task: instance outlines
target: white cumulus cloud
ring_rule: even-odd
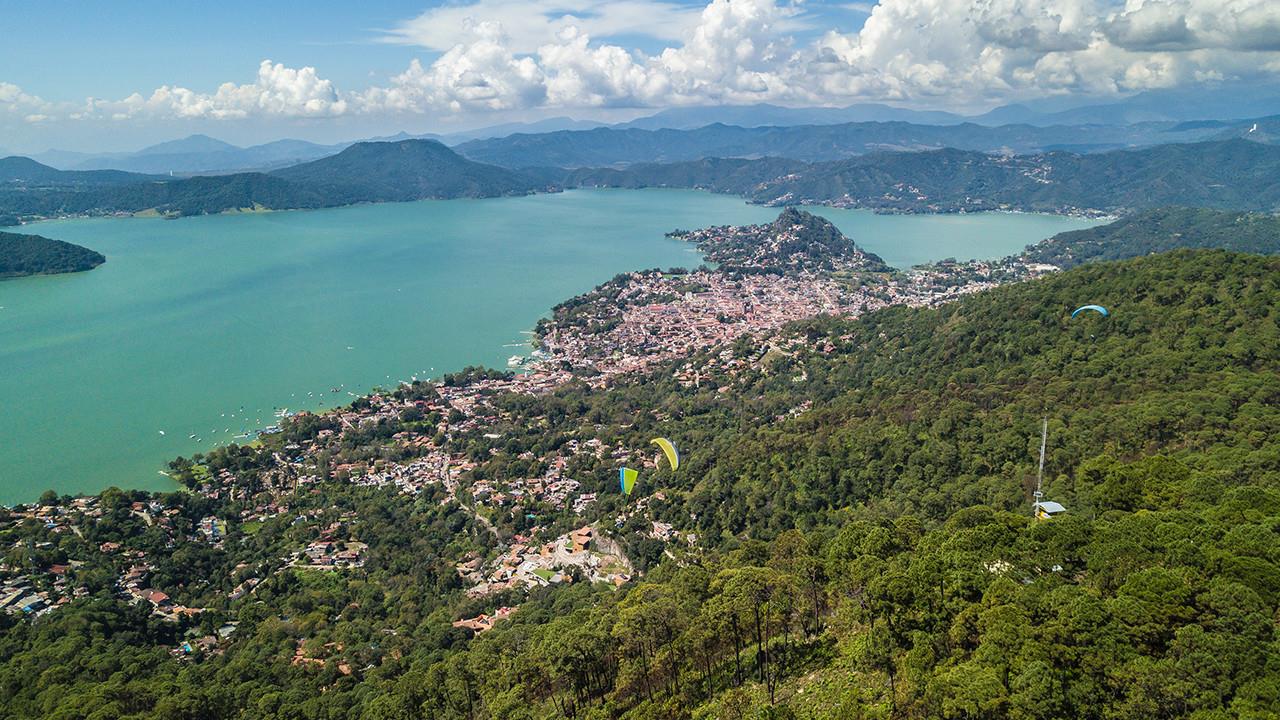
[[[352,114],[464,114],[545,109],[665,106],[754,102],[839,105],[860,101],[893,101],[930,107],[973,109],[997,103],[1073,93],[1106,96],[1208,81],[1280,78],[1280,0],[884,0],[874,5],[840,5],[840,12],[824,14],[795,0],[711,0],[698,8],[665,0],[473,0],[447,3],[397,26],[385,39],[436,52],[413,60],[398,74],[367,88],[338,89],[312,67],[293,68],[262,60],[254,82],[227,83],[209,93],[173,85],[115,100],[90,99],[85,104],[48,103],[12,84],[0,83],[0,113],[32,122],[61,118],[129,120],[134,118],[323,118]],[[851,22],[848,7],[869,12],[860,28],[822,27],[826,23]],[[625,45],[639,36],[662,42],[646,51]]]
[[[0,112],[20,114],[25,117],[42,116],[32,122],[49,118],[43,114],[52,108],[51,104],[37,96],[26,93],[22,88],[14,84],[0,81]]]
[[[515,53],[530,54],[549,43],[554,43],[564,29],[573,28],[579,33],[596,37],[607,37],[625,34],[644,36],[665,41],[678,41],[698,20],[699,8],[678,3],[655,0],[475,0],[471,2],[442,4],[402,23],[387,33],[386,41],[445,51],[453,48],[459,42],[459,30],[487,22],[500,22],[504,29],[507,46]]]
[[[244,84],[224,83],[211,93],[203,93],[179,86],[161,86],[146,96],[136,93],[117,101],[90,98],[81,116],[125,119],[142,116],[156,117],[234,119],[261,116],[294,117],[321,117],[342,115],[348,110],[348,102],[327,79],[320,78],[314,67],[292,68],[264,59],[259,66],[256,82]]]
[[[820,63],[814,70],[828,93],[875,94],[890,98],[992,100],[1071,92],[1110,94],[1173,86],[1183,82],[1264,73],[1280,52],[1280,5],[1271,0],[1130,0],[1124,4],[1103,0],[885,0],[875,7],[859,33],[830,32],[821,42]]]
[[[361,105],[366,111],[423,112],[434,109],[455,111],[472,110],[501,110],[539,106],[546,95],[545,78],[539,65],[530,57],[516,57],[501,23],[487,21],[475,23],[468,22],[466,28],[467,41],[455,45],[426,68],[415,58],[406,71],[396,76],[390,86],[370,88],[361,98]]]
[[[767,0],[713,0],[696,16],[696,21],[684,34],[683,43],[651,56],[613,44],[592,42],[592,36],[576,23],[561,26],[553,37],[530,54],[520,55],[503,21],[476,21],[469,16],[463,21],[462,38],[428,67],[414,60],[407,71],[393,78],[390,86],[373,88],[361,95],[365,110],[490,110],[541,107],[649,106],[715,102],[752,102],[790,94],[785,75],[796,73],[798,60],[786,29],[793,26],[796,9]]]
[[[871,99],[964,107],[1064,93],[1111,95],[1209,80],[1275,74],[1280,61],[1280,2],[1269,0],[887,0],[866,8],[870,15],[859,30],[832,28],[813,42],[796,43],[795,29],[812,26],[817,16],[799,4],[772,0],[712,0],[691,20],[661,24],[680,31],[678,41],[651,55],[621,46],[608,37],[618,31],[608,8],[634,5],[606,3],[598,16],[577,17],[584,5],[540,0],[517,8],[503,0],[482,0],[432,10],[397,30],[399,40],[447,50],[431,65],[417,61],[388,87],[368,90],[366,108],[394,107],[465,112],[473,109],[554,108],[772,102],[838,104]],[[662,38],[662,29],[640,22],[637,30]]]

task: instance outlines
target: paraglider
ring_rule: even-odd
[[[673,472],[678,470],[680,462],[678,451],[670,440],[663,437],[652,439],[651,444],[656,444],[661,448],[666,457]]]
[[[1105,307],[1094,304],[1090,304],[1079,307],[1071,313],[1071,318],[1075,319],[1077,315],[1085,311],[1094,311],[1105,317],[1109,317],[1109,312]]]
[[[621,489],[623,493],[629,495],[632,493],[638,477],[638,472],[633,469],[625,467],[621,467],[619,471],[619,477]]]

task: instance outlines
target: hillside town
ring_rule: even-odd
[[[545,396],[575,382],[599,388],[666,365],[677,382],[694,387],[713,374],[727,378],[796,353],[803,340],[780,332],[788,323],[819,315],[853,316],[894,305],[933,305],[1004,283],[1055,270],[1021,260],[946,262],[897,273],[862,251],[821,218],[788,210],[773,224],[680,232],[676,235],[694,244],[719,267],[687,271],[627,273],[559,306],[538,328],[538,352],[517,372],[487,371],[433,384],[418,381],[360,398],[349,406],[322,413],[296,413],[266,435],[287,438],[250,482],[229,467],[212,472],[197,462],[184,467],[196,495],[237,508],[234,516],[184,515],[178,504],[136,501],[109,511],[114,521],[124,518],[167,552],[191,544],[232,553],[265,524],[287,523],[295,543],[270,561],[242,562],[221,596],[231,604],[252,596],[266,579],[284,572],[363,573],[371,558],[370,544],[355,531],[362,519],[355,513],[316,506],[312,500],[323,483],[337,481],[354,487],[388,488],[405,497],[458,508],[489,533],[488,550],[451,561],[469,599],[504,598],[506,603],[454,626],[481,633],[516,610],[518,594],[553,585],[580,582],[622,585],[638,572],[593,511],[600,500],[599,484],[580,473],[583,468],[628,464],[653,470],[657,463],[651,455],[592,436],[571,437],[540,455],[526,451],[515,458],[525,470],[519,473],[486,471],[513,429],[505,398]],[[124,538],[96,544],[97,557],[62,557],[51,539],[20,548],[28,562],[0,565],[0,610],[35,617],[91,593],[77,578],[90,559],[117,568],[112,591],[166,622],[188,626],[209,608],[186,606],[173,598],[193,590],[167,586],[151,554]],[[108,512],[98,496],[51,499],[0,514],[0,532],[17,527],[39,528],[46,537],[89,536]],[[638,521],[641,535],[664,545],[685,546],[697,541],[648,515],[647,496],[616,517],[614,528]],[[216,651],[234,629],[191,637],[173,651],[180,656]],[[375,438],[383,449],[378,456],[347,460],[340,449]],[[508,538],[494,529],[499,520],[516,521],[524,528]],[[744,356],[728,348],[744,341],[753,350]],[[697,365],[681,359],[712,349]],[[578,521],[567,532],[554,519]]]
[[[693,231],[679,231],[673,235],[694,243],[720,267],[689,272],[629,272],[557,307],[552,318],[539,324],[540,353],[533,364],[534,374],[565,368],[591,371],[590,384],[603,387],[619,375],[643,371],[702,349],[729,344],[746,335],[760,342],[790,322],[819,315],[855,316],[894,305],[931,306],[1008,282],[1030,279],[1057,269],[1050,265],[1031,263],[1017,256],[997,261],[943,262],[895,273],[877,257],[864,252],[823,219],[789,209],[774,224],[716,227]]]

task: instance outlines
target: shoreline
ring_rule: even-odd
[[[1112,221],[1135,209],[1122,211],[1073,208],[1060,211],[1017,208],[995,208],[975,210],[955,209],[898,209],[871,207],[859,204],[842,204],[837,201],[790,200],[783,202],[751,200],[740,193],[719,191],[701,187],[653,186],[630,187],[581,185],[548,191],[480,197],[424,198],[400,201],[365,201],[346,204],[314,207],[274,208],[259,206],[252,208],[232,208],[213,213],[185,214],[160,211],[155,207],[136,211],[91,211],[52,216],[22,216],[17,224],[4,227],[17,228],[62,220],[111,219],[179,220],[191,218],[332,210],[365,206],[406,204],[429,201],[488,200],[562,194],[575,191],[692,191],[740,198],[744,204],[762,208],[811,207],[866,211],[878,215],[935,216],[996,214],[1026,215]]]
[[[900,294],[897,301],[882,302],[869,296],[858,296],[857,305],[868,309],[897,304],[916,305],[933,304],[958,297],[967,292],[956,288],[973,286],[970,291],[982,290],[1009,281],[972,283],[969,279],[959,283],[940,284],[938,278],[981,267],[980,275],[988,276],[1001,264],[1008,265],[1017,255],[988,261],[965,261],[940,268],[936,265],[919,265],[908,268],[891,268],[871,288],[873,292],[902,293],[909,286],[926,282],[938,291],[926,300],[911,300]],[[531,352],[518,367],[484,368],[489,372],[513,374],[518,380],[515,386],[532,387],[571,380],[575,376],[560,369],[565,365],[584,367],[583,358],[578,351],[556,351],[548,346],[547,332],[553,330],[558,309],[567,304],[599,292],[613,281],[604,281],[581,295],[563,299],[529,329],[519,331],[528,341],[518,346]],[[771,319],[756,318],[755,323],[764,322],[769,329],[781,327],[787,321],[814,314],[842,314],[840,307],[854,307],[854,301],[837,300],[843,292],[839,283],[818,282],[818,276],[801,276],[801,285],[789,286],[783,280],[769,281],[756,292],[784,292],[776,298],[776,303],[802,303]],[[432,377],[413,376],[411,380],[396,380],[390,387],[376,383],[366,392],[351,396],[349,403],[301,411],[297,413],[322,417],[340,414],[362,401],[419,384],[438,385],[450,372]],[[624,355],[617,364],[607,364],[604,372],[588,380],[589,385],[602,388],[616,378],[642,372],[657,363],[678,356],[667,353],[636,361],[643,353],[638,350]],[[724,277],[723,263],[713,260],[702,245],[687,237],[683,240],[693,246],[688,249],[703,256],[703,268],[689,271],[692,276],[703,272],[702,279]],[[816,286],[823,295],[817,310],[807,310],[805,297]],[[231,442],[195,452],[201,455],[232,446],[247,447],[253,443]],[[161,467],[157,472],[175,481],[175,491],[188,490]],[[689,346],[690,351],[713,341],[703,336]],[[643,277],[647,271],[633,271],[622,275],[633,278]],[[70,497],[97,497],[105,488],[95,493],[80,493]],[[728,342],[731,338],[727,335],[713,340],[717,343]],[[140,490],[159,495],[164,490]],[[20,501],[6,507],[27,505]],[[265,434],[260,427],[253,435]],[[724,226],[732,231],[740,226]]]
[[[157,468],[164,468],[166,462],[172,460],[175,455],[191,455],[200,452],[206,454],[218,447],[228,447],[232,442],[229,437],[217,436],[225,442],[215,446],[196,445],[180,448],[169,446],[164,455],[157,455],[161,448],[152,447],[150,452],[146,452],[147,459],[151,459],[151,464],[145,465],[141,470],[135,469],[133,463],[127,466],[128,471],[118,471],[118,473],[99,473],[106,476],[101,479],[106,481],[106,485],[94,487],[96,483],[86,482],[81,483],[81,492],[86,493],[99,492],[106,486],[113,486],[127,488],[140,487],[145,488],[152,492],[164,492],[169,491],[169,487],[154,487],[151,483],[158,479],[153,477]],[[693,243],[685,242],[680,242],[678,252],[687,259],[668,258],[664,263],[691,267],[700,264],[705,264],[714,269],[719,265],[716,260],[705,258]],[[32,482],[23,482],[24,486],[30,487],[32,491],[17,493],[5,499],[11,502],[28,502],[33,499],[47,482],[47,476],[43,478],[36,474],[41,472],[37,464],[32,464],[27,473]],[[555,307],[565,301],[572,300],[572,292],[578,292],[576,287],[565,295],[557,292],[555,301],[548,301],[544,312],[529,321],[526,327],[515,331],[525,337],[533,337],[538,327],[538,319],[549,319]],[[194,424],[189,429],[184,425],[175,425],[167,418],[158,419],[155,427],[170,430],[170,434],[180,429],[178,445],[183,445],[182,437],[192,431],[206,439],[211,437],[203,431],[213,425],[201,425],[201,419],[196,419]],[[739,200],[731,200],[725,199],[719,202],[727,202],[732,207],[716,215],[711,216],[725,219],[713,219],[712,222],[724,222],[724,220],[742,216],[731,208],[741,208],[751,219],[759,216],[759,206],[744,204]],[[515,348],[500,347],[516,341],[517,336],[512,336],[511,340],[506,340],[497,343],[498,351],[488,360],[482,361],[485,365],[500,369],[506,368],[504,361],[508,360],[512,352],[516,352]],[[850,228],[855,237],[862,237],[864,232],[866,237],[880,237],[882,232],[877,229],[869,229],[865,232],[861,223],[871,223],[870,214],[864,215],[862,220],[855,218],[861,213],[852,213],[847,216],[853,224],[845,226]],[[374,368],[369,376],[371,380],[362,395],[373,392],[379,387],[394,389],[394,383],[392,378],[383,378],[383,370]],[[1026,225],[1016,223],[1008,226],[1012,228],[1026,227],[1042,229],[1043,233],[1029,233],[1024,231],[1025,241],[1029,242],[1032,237],[1041,238],[1056,231],[1055,222],[1043,222]],[[913,258],[921,256],[928,256],[928,251],[922,252],[913,252],[898,259],[895,268],[895,272],[901,274],[907,273],[918,264]],[[985,252],[975,247],[973,254],[983,258],[989,258],[993,261],[1000,260],[1007,252],[1014,251],[1014,247],[996,247]],[[350,386],[354,385],[352,375],[340,375],[340,377],[319,379],[322,387],[327,388],[345,382]],[[602,274],[596,273],[593,278],[581,286],[581,293],[589,293],[599,287],[605,280]],[[678,188],[653,188],[654,192],[662,193],[659,197],[671,193],[672,197],[689,197],[689,191]],[[280,400],[284,400],[284,405],[294,405],[288,397],[264,397],[265,405],[280,405]],[[475,363],[475,355],[471,355],[470,359],[457,359],[457,364],[445,365],[453,369],[461,369],[468,365]],[[327,404],[310,408],[316,413],[322,413],[333,410],[335,405]],[[955,247],[938,247],[936,256],[955,254]],[[344,396],[332,398],[337,401],[337,407],[341,407],[348,402],[356,398]],[[934,226],[927,220],[922,224],[902,225],[902,227],[928,228]],[[890,225],[874,224],[868,226],[871,228],[886,228],[901,227],[896,221]],[[676,222],[671,225],[684,225],[688,228],[691,223],[689,217],[685,217],[683,222]],[[981,228],[987,226],[974,220],[976,224],[965,224],[964,227],[973,228]],[[417,378],[422,379],[435,375],[439,377],[437,373],[417,373]],[[626,265],[643,267],[650,263],[642,259],[639,263]],[[586,191],[581,197],[589,200],[594,191]],[[401,378],[411,379],[412,372],[401,373]],[[529,368],[531,361],[526,361],[520,365],[522,369]],[[677,228],[667,227],[661,234],[666,234]],[[152,475],[151,480],[142,480],[143,475]],[[699,261],[692,261],[691,253],[698,257]],[[984,222],[991,222],[1000,223],[1002,220],[984,220]],[[723,193],[712,193],[712,196],[723,197]],[[697,201],[691,208],[701,208]],[[572,202],[575,206],[584,200]],[[530,199],[529,202],[538,202],[538,199]],[[222,424],[218,424],[218,429],[224,428]],[[521,356],[528,352],[520,351]],[[747,213],[749,208],[756,209]],[[642,205],[649,205],[648,200]],[[991,215],[993,219],[999,215]],[[1006,243],[1006,245],[1014,245],[1014,243]],[[385,368],[385,364],[378,367]],[[289,395],[286,390],[284,396]],[[626,192],[635,192],[628,189]],[[794,291],[787,290],[791,292],[794,296]],[[152,429],[151,434],[156,430]],[[532,347],[526,349],[532,350]]]

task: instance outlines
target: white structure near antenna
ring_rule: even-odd
[[[1047,443],[1047,417],[1042,420],[1042,431],[1036,489],[1033,495],[1033,514],[1038,519],[1049,519],[1066,511],[1065,507],[1056,502],[1043,500],[1042,482],[1046,447]]]

